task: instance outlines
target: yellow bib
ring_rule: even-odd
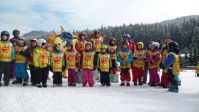
[[[142,68],[145,66],[145,61],[143,60],[135,59],[133,62],[133,67]],[[134,55],[139,58],[139,57],[146,58],[146,54],[144,50],[138,50],[134,52]]]
[[[66,68],[69,69],[76,69],[76,52],[70,52],[66,51],[65,53],[66,57]]]
[[[85,52],[84,50],[83,54],[83,58],[82,62],[83,60],[82,64],[82,68],[85,69],[93,69],[94,56],[94,52]]]
[[[109,72],[110,66],[110,55],[108,54],[98,54],[99,60],[99,67],[102,72]]]
[[[23,47],[15,46],[15,63],[26,63],[27,59],[26,57],[20,54],[21,53],[17,51],[21,50],[19,51],[25,51],[25,47]]]
[[[172,54],[174,56],[175,60],[173,64],[172,63],[173,67],[172,65],[173,71],[174,76],[175,75],[179,75],[180,71],[180,67],[179,58],[177,54],[171,52],[171,53],[168,54]]]
[[[12,60],[12,47],[10,43],[9,42],[7,43],[0,42],[0,62],[3,62],[1,61],[6,62],[11,62]]]
[[[115,45],[113,46],[108,46],[108,50],[110,54],[110,58],[114,60],[118,59],[117,58],[116,53],[117,46]]]
[[[128,60],[129,58],[129,52],[124,52],[120,51],[119,54],[123,61],[124,62]],[[122,63],[121,66],[121,68],[130,68],[130,64]]]
[[[53,72],[62,72],[62,67],[63,57],[63,53],[58,54],[54,53],[51,53],[52,60],[52,64]]]
[[[98,37],[100,38],[92,38],[91,41],[92,41],[94,45],[94,49],[96,52],[100,52],[100,48],[102,44],[103,40],[102,37]]]

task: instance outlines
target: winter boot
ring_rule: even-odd
[[[69,83],[68,86],[72,86],[72,83]]]
[[[23,86],[27,86],[28,84],[28,79],[24,79]]]
[[[4,82],[4,86],[9,86],[9,82]]]
[[[121,83],[120,86],[125,86],[125,83]]]
[[[47,88],[47,84],[43,84],[41,85],[45,88]]]
[[[197,74],[197,77],[199,77],[199,74]]]
[[[141,85],[143,85],[141,79],[139,79],[139,85],[143,86]]]
[[[134,86],[137,86],[137,82],[134,82]]]
[[[11,83],[14,84],[21,84],[22,82],[22,78],[17,78]]]
[[[74,87],[77,85],[74,83],[71,85]]]
[[[63,85],[61,84],[57,84],[58,87],[63,87]]]
[[[36,84],[35,87],[41,88],[43,86],[40,84]]]
[[[126,83],[126,86],[130,86],[130,83]]]

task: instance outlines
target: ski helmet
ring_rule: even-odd
[[[179,51],[178,43],[176,42],[170,42],[169,45],[169,52],[176,52],[174,53],[178,54],[180,50]]]
[[[122,37],[125,38],[127,37],[129,40],[131,38],[130,34],[126,33],[125,34],[124,33]]]
[[[158,42],[152,42],[152,46],[156,49],[158,49],[160,45]]]
[[[107,45],[103,44],[103,46],[102,44],[100,48],[103,49],[107,49]]]
[[[9,32],[7,31],[2,31],[1,34],[1,41],[8,41],[10,36]],[[3,35],[6,35],[8,38],[5,40],[3,40],[2,36],[3,38]]]
[[[116,40],[115,37],[110,37],[112,38],[109,38],[110,43],[111,41],[115,41]]]
[[[138,42],[137,45],[141,45],[142,50],[144,47],[144,43],[142,42]]]
[[[20,31],[18,30],[13,30],[13,35],[20,34]]]
[[[43,45],[47,43],[45,39],[38,39],[37,42],[38,46],[42,47]]]

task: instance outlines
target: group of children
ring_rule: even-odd
[[[101,86],[111,86],[111,82],[117,83],[118,81],[117,71],[120,70],[120,78],[121,82],[120,86],[130,86],[131,78],[135,86],[142,85],[147,83],[147,75],[149,71],[149,81],[148,85],[153,86],[161,86],[164,88],[169,88],[169,91],[174,92],[178,92],[178,87],[180,84],[179,71],[180,73],[180,67],[178,55],[179,51],[178,44],[172,41],[170,42],[166,42],[160,47],[160,43],[151,41],[147,42],[147,50],[144,49],[144,43],[139,41],[136,45],[132,38],[129,34],[123,34],[123,40],[120,45],[117,49],[116,43],[116,39],[113,37],[109,38],[109,45],[103,44],[103,38],[99,35],[100,31],[94,31],[94,37],[90,38],[86,42],[86,35],[84,32],[80,32],[77,41],[74,45],[72,42],[67,42],[66,47],[64,51],[60,48],[61,44],[59,43],[54,43],[50,50],[46,48],[47,42],[45,39],[30,39],[30,47],[26,47],[26,43],[24,38],[19,38],[20,31],[16,30],[12,33],[17,36],[9,40],[10,34],[6,31],[1,32],[0,51],[0,82],[2,77],[2,74],[4,74],[4,85],[8,87],[11,76],[11,66],[14,62],[14,72],[15,80],[11,83],[16,84],[23,84],[23,86],[27,86],[29,77],[26,67],[28,66],[30,70],[31,81],[32,85],[40,88],[43,87],[47,87],[47,82],[49,71],[53,72],[53,86],[55,87],[59,86],[59,87],[63,86],[62,77],[63,72],[66,70],[68,71],[68,86],[76,86],[77,83],[82,83],[82,86],[85,87],[89,84],[89,87],[93,87],[95,83],[94,73],[92,72],[97,70],[100,74],[100,80]],[[161,67],[163,71],[160,79],[159,71]],[[1,81],[0,84],[1,87]]]

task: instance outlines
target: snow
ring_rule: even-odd
[[[120,87],[119,84],[114,84],[110,87],[100,87],[100,84],[98,83],[92,88],[88,87],[84,88],[79,85],[76,87],[68,87],[66,83],[68,81],[64,78],[64,87],[57,87],[55,88],[51,87],[52,83],[52,79],[48,80],[48,88],[38,88],[30,86],[24,87],[20,85],[11,85],[8,87],[1,86],[0,90],[0,112],[68,112],[116,112],[176,112],[198,112],[199,104],[199,78],[195,77],[194,71],[190,70],[185,70],[181,72],[182,85],[180,88],[180,93],[170,93],[165,89],[159,87],[139,86],[124,87]]]

